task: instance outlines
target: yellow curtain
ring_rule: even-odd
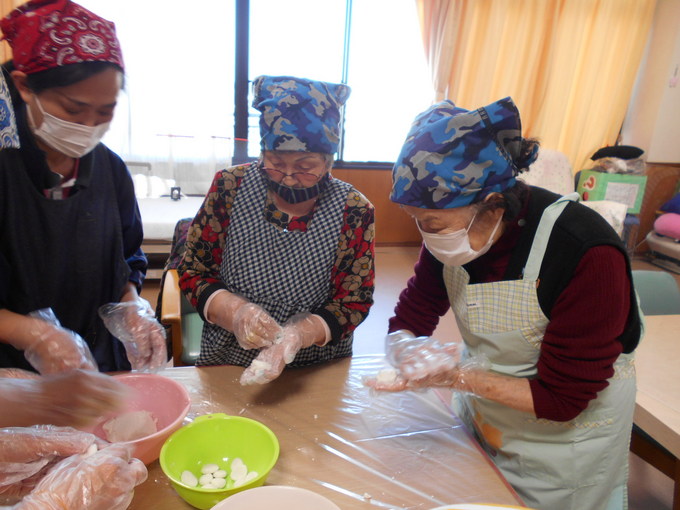
[[[0,18],[4,18],[8,14],[16,7],[24,3],[27,0],[0,0]],[[11,59],[11,50],[9,46],[5,40],[0,43],[0,63],[3,63],[10,59]]]
[[[626,112],[653,18],[656,0],[416,0],[425,50],[431,72],[436,102],[446,98],[465,108],[475,108],[510,95],[521,111],[524,135],[539,138],[544,146],[564,152],[569,158],[575,171],[587,168],[590,157],[598,148],[615,143]]]

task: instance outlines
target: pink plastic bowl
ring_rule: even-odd
[[[157,433],[135,440],[122,443],[134,445],[134,456],[148,465],[158,459],[161,448],[165,441],[173,432],[181,427],[182,423],[188,412],[191,404],[189,394],[183,385],[171,379],[160,375],[149,373],[127,373],[112,376],[121,382],[131,387],[130,397],[123,412],[138,411],[144,410],[150,412],[157,422]],[[106,440],[106,435],[102,427],[104,423],[117,415],[110,415],[87,430]]]

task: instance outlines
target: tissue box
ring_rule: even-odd
[[[640,212],[646,184],[647,176],[620,174],[613,174],[589,170],[583,170],[580,174],[577,191],[581,196],[584,201],[605,200],[611,200],[625,204],[628,207],[627,214],[637,214]]]

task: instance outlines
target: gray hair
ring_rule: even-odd
[[[327,169],[330,170],[332,169],[335,160],[333,154],[327,153],[315,153],[320,155],[324,161]],[[261,161],[263,160],[265,152],[276,153],[282,153],[286,154],[300,152],[298,151],[274,150],[264,150],[260,152],[259,160]]]

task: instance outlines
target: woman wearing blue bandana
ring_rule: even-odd
[[[641,337],[642,321],[631,282],[630,263],[620,239],[600,215],[577,203],[577,195],[561,196],[517,181],[516,176],[534,161],[539,143],[522,137],[519,112],[511,99],[507,98],[468,112],[445,100],[417,116],[394,168],[391,199],[415,220],[423,236],[423,247],[412,278],[400,296],[386,341],[388,357],[397,369],[396,379],[377,378],[370,385],[388,391],[440,386],[454,389],[454,408],[528,506],[544,510],[610,510],[626,508],[628,449],[635,399],[635,379],[632,353]],[[459,350],[456,343],[442,343],[430,337],[439,319],[451,306],[465,345]]]
[[[339,141],[340,112],[351,91],[348,86],[285,76],[261,76],[253,82],[253,106],[260,111],[261,156],[257,162],[237,166],[218,172],[202,206],[189,229],[184,260],[179,268],[181,289],[205,320],[198,365],[233,364],[247,367],[241,379],[242,384],[265,383],[278,377],[286,365],[303,366],[352,355],[352,332],[366,317],[373,300],[374,210],[369,201],[350,185],[332,177],[330,172]]]

